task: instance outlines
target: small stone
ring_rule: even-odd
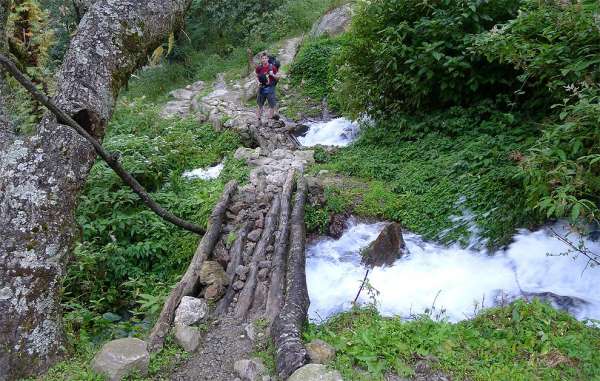
[[[106,375],[110,381],[118,381],[130,374],[137,371],[143,376],[147,375],[150,357],[144,341],[136,338],[124,338],[111,341],[103,345],[102,349],[97,353],[92,362],[92,368],[96,373]]]
[[[238,276],[245,275],[249,272],[249,267],[247,266],[242,265],[238,265],[238,266],[235,271]]]
[[[329,370],[325,365],[319,364],[308,364],[296,370],[286,381],[343,381],[343,380],[339,372],[334,370]]]
[[[323,176],[328,174],[331,172],[328,170],[321,170],[318,172],[318,176]]]
[[[232,286],[235,291],[239,291],[239,290],[243,289],[245,282],[241,280],[238,280],[234,282]],[[245,279],[245,274],[244,277]]]
[[[314,155],[314,151],[312,150],[299,150],[294,152],[294,155],[297,160],[304,161],[309,164],[314,164],[315,162]]]
[[[188,326],[196,324],[201,321],[207,316],[208,312],[208,304],[202,299],[188,296],[184,296],[176,310],[174,322],[177,323]]]
[[[245,205],[243,202],[235,202],[237,203],[233,203],[228,209],[233,213],[236,214],[243,209],[244,209]]]
[[[246,333],[246,335],[251,341],[255,341],[256,337],[256,330],[253,324],[252,323],[245,325],[244,329]]]
[[[215,284],[211,284],[205,289],[204,296],[206,300],[211,301],[215,301],[219,299],[223,296],[225,292],[225,288],[223,285]]]
[[[204,261],[201,268],[199,276],[200,283],[206,285],[210,285],[215,284],[221,286],[229,284],[229,280],[224,269],[218,262],[214,261]]]
[[[262,281],[268,280],[267,279],[269,274],[269,270],[268,268],[264,268],[260,270],[259,269],[258,275],[258,279]]]
[[[272,262],[268,260],[262,260],[264,261],[260,261],[258,264],[259,269],[266,268],[271,268]]]
[[[312,363],[322,364],[326,364],[333,360],[335,356],[335,348],[329,344],[319,339],[315,339],[306,345],[306,349],[309,357]]]
[[[249,240],[253,242],[257,242],[259,239],[262,232],[262,229],[255,229],[249,233],[247,237],[248,239]]]
[[[243,381],[257,381],[262,379],[262,375],[266,372],[266,368],[262,363],[260,359],[244,359],[238,360],[234,363],[234,370]]]
[[[253,149],[243,147],[239,147],[235,152],[234,154],[234,158],[240,160],[255,160],[259,158],[260,157],[261,151],[260,147]]]
[[[175,324],[175,337],[176,341],[185,351],[190,352],[194,352],[199,347],[201,339],[201,334],[197,328],[184,325],[180,324]]]

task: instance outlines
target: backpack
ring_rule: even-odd
[[[279,71],[281,64],[279,60],[277,60],[276,56],[270,55],[272,56],[268,56],[268,62],[269,64],[275,66]]]

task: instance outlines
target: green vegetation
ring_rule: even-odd
[[[340,371],[346,380],[383,380],[383,375],[389,372],[405,377],[414,375],[413,367],[424,358],[436,358],[430,364],[434,371],[440,371],[457,380],[557,380],[576,379],[597,380],[600,374],[600,330],[589,328],[566,313],[557,311],[548,305],[535,300],[530,303],[519,301],[507,306],[486,310],[471,320],[455,323],[435,321],[425,315],[410,321],[382,317],[373,309],[362,309],[339,314],[320,326],[311,325],[304,336],[307,341],[319,338],[333,345],[337,351],[334,367]]]
[[[345,113],[355,118],[367,113],[372,120],[364,125],[361,138],[353,146],[320,157],[321,167],[368,181],[383,181],[387,194],[380,209],[362,208],[367,214],[397,220],[426,237],[452,241],[469,238],[468,224],[457,223],[468,219],[465,212],[472,212],[482,236],[492,246],[505,244],[517,227],[532,227],[548,218],[570,217],[572,221],[595,222],[598,214],[600,157],[599,134],[600,109],[598,80],[600,65],[600,28],[597,23],[600,7],[597,2],[586,1],[576,5],[562,5],[552,1],[507,0],[471,1],[378,0],[359,3],[349,33],[340,39],[312,41],[304,46],[298,56],[317,61],[319,52],[329,60],[318,64],[328,72],[317,72],[317,81],[305,81],[301,65],[292,71],[305,94],[321,97],[324,92],[334,90],[328,97]],[[323,213],[309,210],[308,217],[325,221]],[[339,194],[347,194],[351,189],[337,186]]]

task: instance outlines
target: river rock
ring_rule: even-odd
[[[346,227],[346,222],[348,218],[347,214],[336,213],[338,214],[333,214],[330,218],[328,229],[328,235],[338,240],[342,235]]]
[[[189,326],[196,324],[203,320],[207,316],[208,310],[208,305],[205,300],[188,296],[183,296],[182,300],[177,308],[174,321],[177,323],[184,325]]]
[[[229,280],[224,269],[218,262],[214,261],[205,261],[202,266],[200,271],[199,278],[201,284],[208,285],[212,285],[214,284],[220,286],[229,285]]]
[[[249,359],[251,360],[245,359],[239,360],[234,363],[234,369],[237,375],[244,381],[254,381],[261,380],[266,370],[265,366],[263,365],[261,359]]]
[[[132,373],[137,371],[143,376],[147,375],[150,357],[145,342],[136,338],[123,338],[111,341],[103,345],[102,349],[97,353],[92,362],[92,368],[96,373],[106,375],[110,381],[117,381]]]
[[[319,339],[315,339],[306,345],[306,349],[309,357],[312,363],[322,364],[326,364],[332,361],[335,357],[335,348],[329,344]]]
[[[221,284],[211,284],[205,289],[204,294],[205,299],[209,301],[215,301],[219,299],[225,294],[226,288]]]
[[[252,231],[248,234],[247,238],[249,241],[256,242],[258,241],[262,232],[262,229],[259,228]]]
[[[325,365],[319,364],[308,364],[296,370],[286,381],[343,381],[342,377],[338,371],[328,369]]]
[[[181,324],[175,323],[175,340],[185,351],[189,352],[193,352],[197,349],[200,344],[201,338],[201,334],[197,328],[188,326]]]
[[[345,4],[328,12],[319,19],[312,27],[310,32],[310,36],[317,37],[325,34],[329,36],[335,36],[347,31],[352,15],[352,8],[351,4]]]
[[[382,266],[390,266],[405,253],[405,244],[403,239],[401,226],[397,223],[393,222],[385,226],[379,236],[361,252],[362,256],[362,262],[366,265],[373,267]]]

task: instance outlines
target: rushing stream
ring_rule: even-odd
[[[404,237],[409,253],[395,262],[393,266],[371,270],[368,277],[370,286],[380,293],[376,296],[377,306],[383,315],[397,315],[407,318],[430,309],[433,317],[445,316],[452,322],[471,317],[480,309],[512,301],[516,298],[537,296],[550,302],[557,308],[565,309],[579,319],[589,318],[600,319],[600,295],[599,268],[586,268],[586,259],[582,257],[547,255],[567,252],[567,246],[552,235],[547,228],[534,232],[523,230],[518,233],[511,244],[504,250],[489,254],[482,250],[464,249],[457,246],[445,246],[425,241],[418,235],[404,231]],[[340,239],[322,238],[307,246],[307,280],[311,304],[309,312],[310,318],[318,322],[335,313],[349,308],[357,293],[366,270],[361,264],[359,251],[377,237],[384,223],[365,224],[351,218],[348,228]],[[359,302],[369,302],[369,293],[363,289]],[[586,242],[589,248],[599,252],[600,244],[596,242]],[[565,229],[560,225],[556,225],[554,229]]]
[[[358,132],[358,125],[345,118],[336,118],[326,122],[315,122],[307,123],[308,130],[304,134],[297,137],[299,142],[304,146],[308,147],[318,145],[316,144],[331,146],[346,146],[356,139]]]

